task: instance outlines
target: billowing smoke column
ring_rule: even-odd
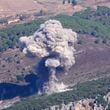
[[[47,85],[43,87],[47,89],[44,89],[51,93],[54,92],[59,91],[65,87],[63,83],[59,83],[57,78],[56,77],[56,68],[61,67],[59,68],[63,68],[65,71],[69,71],[68,70],[71,66],[75,64],[75,59],[74,55],[75,51],[74,44],[77,40],[77,35],[76,33],[71,30],[73,29],[67,29],[63,28],[60,22],[56,20],[49,20],[42,24],[41,24],[39,29],[31,36],[27,37],[22,37],[20,38],[20,42],[24,45],[23,52],[26,54],[30,53],[33,55],[38,57],[42,59],[42,58],[47,57],[45,61],[45,68],[46,66],[49,70],[49,81],[43,85]],[[59,85],[61,86],[59,89]]]

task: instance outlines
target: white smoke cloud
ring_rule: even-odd
[[[49,20],[47,21],[43,24],[41,24],[39,29],[34,33],[34,35],[27,37],[22,37],[20,38],[20,42],[25,44],[25,49],[24,47],[25,53],[25,54],[29,52],[39,57],[43,57],[47,56],[53,52],[58,53],[59,55],[60,62],[62,66],[64,66],[68,68],[72,66],[75,62],[74,54],[75,50],[74,48],[74,44],[77,40],[77,35],[76,33],[71,30],[73,29],[67,29],[63,28],[60,22],[56,20]]]
[[[45,63],[46,68],[47,67],[50,67],[51,69],[51,67],[55,68],[59,66],[60,66],[60,61],[58,59],[52,58],[48,58]]]
[[[24,54],[26,54],[30,53],[40,58],[47,57],[49,58],[47,58],[45,62],[45,66],[50,68],[50,70],[54,68],[54,69],[61,66],[65,68],[65,70],[68,70],[71,66],[75,64],[75,59],[74,55],[75,51],[74,45],[77,40],[77,36],[76,32],[73,32],[72,29],[69,29],[63,28],[62,24],[59,21],[55,20],[49,20],[42,24],[41,24],[39,29],[31,36],[26,37],[26,36],[20,38],[20,42],[25,45],[24,46],[23,50]],[[51,56],[53,53],[57,55],[57,56],[58,57],[54,56],[51,58],[50,58],[47,56]]]

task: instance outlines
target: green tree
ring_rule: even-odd
[[[72,0],[72,5],[77,5],[78,1],[76,0]]]

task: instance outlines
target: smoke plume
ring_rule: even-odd
[[[47,85],[43,87],[45,88],[49,88],[46,90],[53,92],[58,91],[61,89],[65,88],[65,87],[62,82],[61,84],[56,77],[56,68],[61,67],[59,68],[63,68],[65,71],[69,71],[68,70],[71,66],[75,64],[75,59],[74,55],[75,51],[74,45],[77,40],[77,34],[70,29],[63,28],[62,24],[59,21],[55,20],[49,20],[42,24],[41,24],[39,29],[31,36],[25,36],[20,38],[20,41],[23,45],[23,52],[24,54],[28,54],[31,53],[32,55],[37,57],[41,59],[45,57],[46,59],[44,63],[45,67],[49,69],[49,76],[48,81],[43,85]],[[60,89],[58,85],[62,86],[61,87]]]

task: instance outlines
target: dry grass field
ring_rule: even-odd
[[[90,6],[96,8],[96,6],[110,6],[110,1],[108,0],[79,0],[79,5],[78,5],[74,7],[70,4],[67,3],[63,5],[62,2],[64,0],[0,0],[0,17],[12,16],[18,14],[24,13],[28,13],[39,12],[41,10],[43,10],[49,13],[52,13],[57,14],[62,13],[72,15],[73,13],[74,12],[82,10],[82,9],[87,7]]]
[[[71,11],[72,7],[69,5],[67,5],[63,6],[61,1],[57,1],[53,0],[52,1],[46,0],[27,0],[29,1],[25,0],[0,0],[0,17],[4,17],[12,15],[14,15],[22,13],[28,13],[39,12],[41,9],[46,11],[47,12],[51,12],[49,13],[54,12],[59,12],[59,10],[69,12],[67,11]]]

